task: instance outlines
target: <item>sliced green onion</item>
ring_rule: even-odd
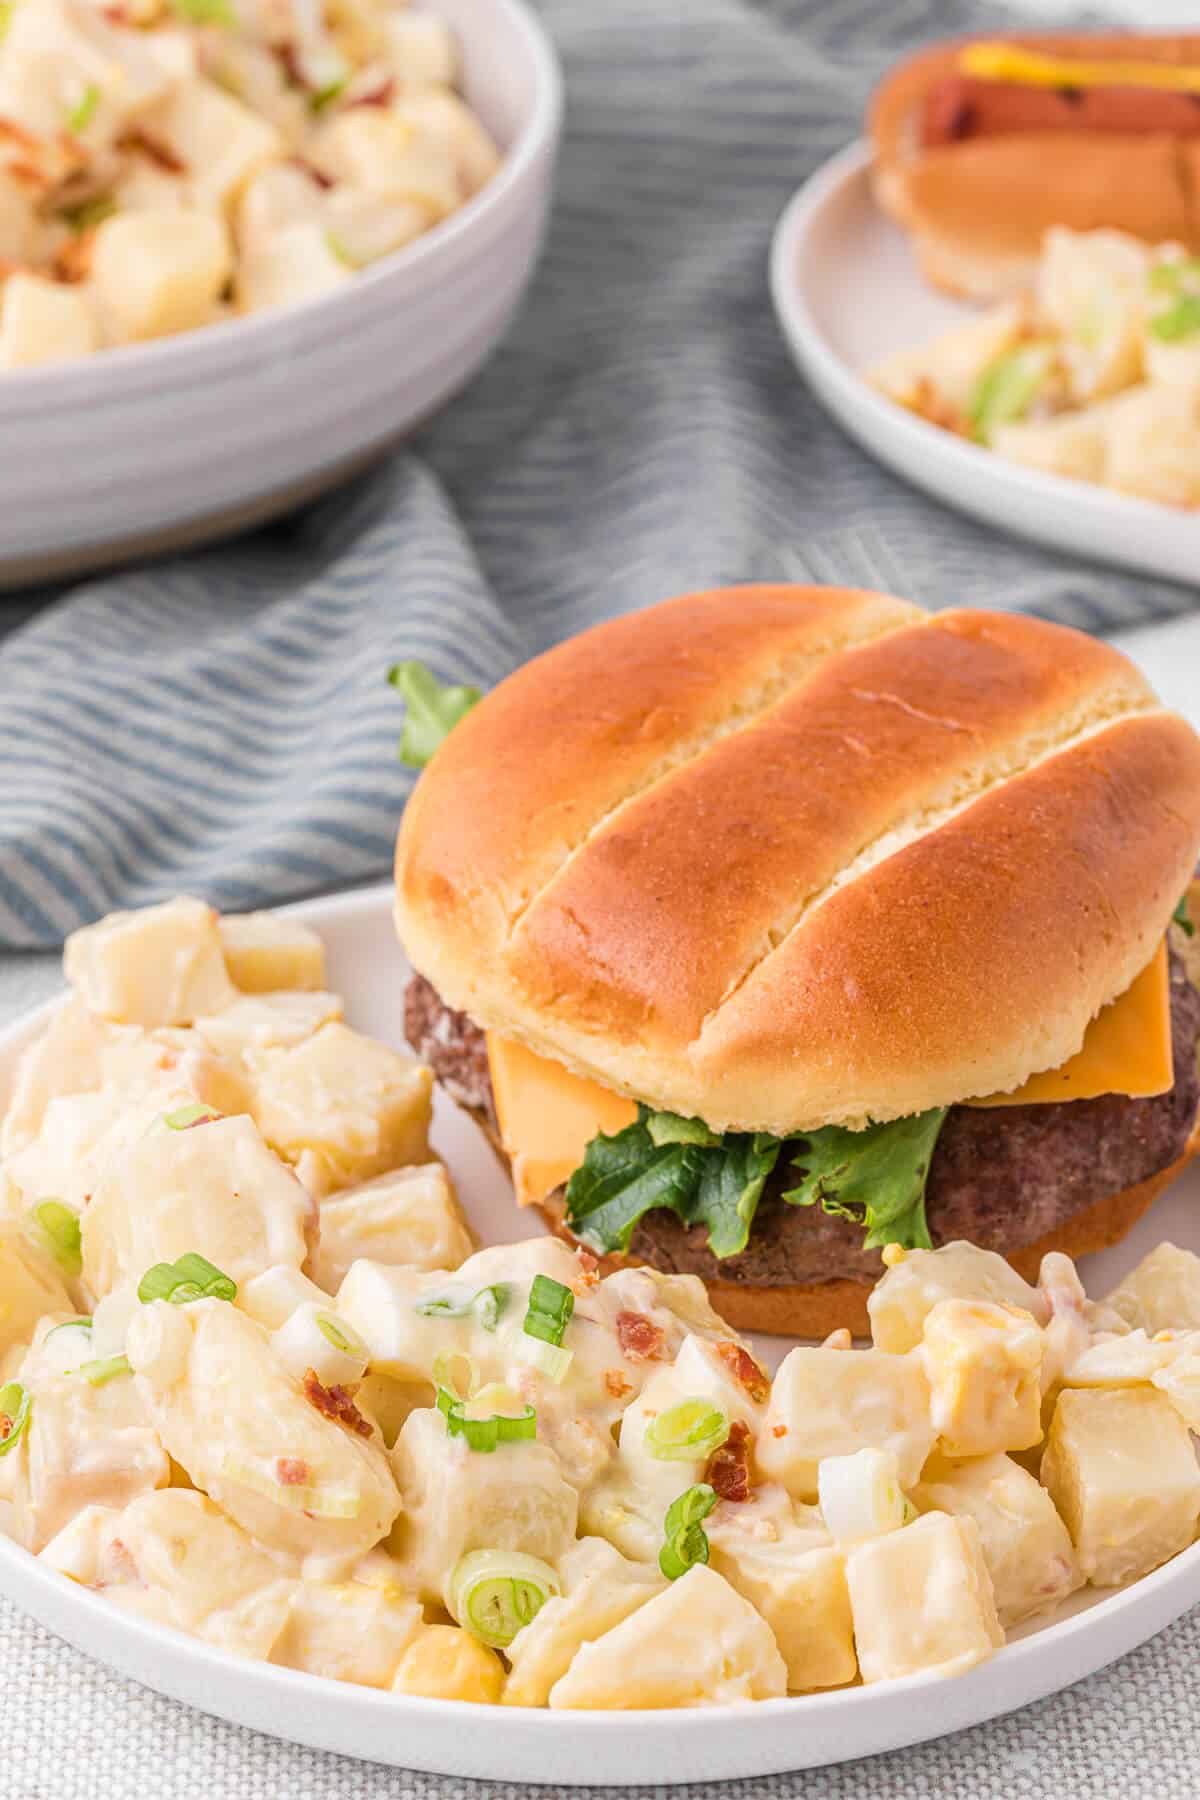
[[[1046,343],[1028,342],[1005,352],[988,364],[975,383],[968,401],[967,412],[975,440],[987,444],[998,426],[1024,418],[1049,373],[1053,351]]]
[[[538,1558],[520,1552],[504,1550],[476,1550],[464,1555],[453,1569],[448,1586],[448,1607],[460,1626],[487,1646],[502,1649],[510,1645],[519,1631],[533,1620],[549,1598],[561,1594],[561,1586],[554,1569]]]
[[[82,133],[94,117],[100,101],[100,89],[93,84],[89,84],[77,104],[67,111],[65,122],[68,131],[74,134]]]
[[[475,1359],[464,1351],[438,1352],[433,1360],[431,1373],[436,1386],[449,1390],[455,1397],[468,1398],[475,1396],[479,1386],[479,1369]]]
[[[1189,937],[1194,936],[1196,928],[1191,918],[1188,903],[1188,896],[1184,895],[1180,900],[1173,914],[1173,922]]]
[[[191,24],[200,25],[210,24],[231,28],[238,22],[228,0],[171,0],[171,6],[176,16]]]
[[[574,1295],[569,1287],[539,1273],[533,1278],[527,1312],[523,1324],[525,1335],[556,1345],[561,1345],[566,1328],[574,1310]]]
[[[162,1123],[172,1130],[179,1131],[186,1130],[203,1123],[216,1121],[222,1116],[210,1107],[196,1101],[162,1116]]]
[[[16,1446],[28,1427],[32,1408],[32,1396],[22,1384],[14,1381],[0,1387],[0,1456],[5,1456]]]
[[[79,1215],[62,1201],[55,1199],[45,1199],[33,1206],[27,1214],[27,1224],[31,1235],[48,1253],[69,1278],[77,1278],[82,1272],[81,1240],[81,1225]]]
[[[182,1305],[205,1297],[233,1301],[237,1293],[236,1283],[198,1253],[188,1252],[173,1264],[163,1263],[155,1265],[145,1273],[138,1285],[138,1299],[144,1304],[160,1299]]]
[[[2,42],[11,22],[12,13],[15,0],[0,0],[0,42]]]
[[[1148,323],[1148,330],[1161,341],[1170,342],[1189,337],[1200,331],[1200,294],[1183,294],[1167,309],[1151,318]]]
[[[333,232],[326,230],[325,235],[326,244],[331,254],[339,264],[354,270],[360,266],[358,261],[341,238]]]
[[[467,1403],[443,1387],[438,1387],[437,1406],[445,1417],[448,1435],[462,1437],[473,1452],[493,1453],[500,1444],[534,1439],[536,1435],[536,1410],[527,1404],[522,1414],[515,1416],[500,1414],[479,1418],[468,1417],[465,1410]]]
[[[57,1333],[63,1331],[84,1328],[90,1334],[93,1322],[91,1316],[82,1316],[62,1322],[54,1327],[46,1334],[46,1341]]]
[[[501,1282],[484,1287],[469,1295],[449,1293],[431,1296],[417,1303],[414,1310],[421,1316],[432,1317],[463,1318],[474,1312],[481,1326],[489,1332],[494,1331],[511,1298],[510,1284]]]
[[[309,101],[310,110],[315,114],[321,114],[340,97],[348,85],[349,75],[343,75],[327,83],[312,94]]]
[[[574,1350],[523,1334],[516,1344],[516,1357],[523,1363],[537,1369],[558,1386],[562,1383],[574,1359]]]
[[[369,1351],[364,1341],[349,1327],[328,1313],[318,1312],[315,1316],[315,1322],[320,1333],[331,1346],[342,1353],[369,1361]]]
[[[249,1488],[288,1511],[328,1518],[356,1518],[361,1510],[360,1497],[354,1490],[319,1484],[285,1483],[253,1464],[227,1455],[219,1466],[221,1475],[235,1484]]]
[[[123,1353],[107,1358],[85,1362],[75,1371],[92,1386],[101,1386],[118,1376],[132,1374],[132,1369],[127,1357]]]
[[[72,231],[80,234],[96,228],[107,219],[117,213],[119,209],[115,199],[110,195],[102,195],[61,210],[59,217]]]
[[[1188,278],[1200,279],[1200,258],[1188,258],[1156,264],[1150,271],[1149,280],[1152,288],[1160,292],[1178,293],[1183,282]]]
[[[696,1564],[707,1563],[709,1559],[709,1542],[701,1523],[713,1510],[717,1502],[715,1490],[709,1484],[697,1484],[690,1487],[672,1503],[664,1518],[664,1542],[659,1552],[659,1568],[670,1581],[676,1579]]]
[[[688,1398],[667,1409],[652,1420],[645,1432],[645,1444],[651,1455],[660,1460],[704,1460],[726,1441],[730,1432],[730,1423],[725,1413],[703,1398]]]

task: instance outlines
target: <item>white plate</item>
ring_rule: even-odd
[[[192,543],[259,521],[341,480],[430,416],[472,377],[500,342],[537,261],[549,209],[562,115],[561,77],[551,41],[527,0],[419,0],[453,26],[462,50],[464,92],[506,154],[499,173],[458,213],[333,291],[297,304],[142,345],[122,347],[56,366],[0,373],[0,444],[21,448],[4,459],[4,528],[0,551],[0,589]]]
[[[797,193],[782,216],[773,239],[770,278],[776,312],[797,363],[828,410],[872,455],[933,496],[989,523],[1058,549],[1194,584],[1200,563],[1200,516],[1021,467],[920,420],[869,387],[862,372],[889,353],[916,346],[971,314],[971,309],[927,287],[917,270],[904,234],[876,207],[869,188],[870,147],[859,142],[832,158]]]
[[[228,1657],[181,1634],[127,1615],[47,1569],[7,1540],[0,1540],[0,1582],[5,1593],[49,1628],[126,1676],[222,1718],[313,1747],[408,1768],[512,1782],[633,1786],[763,1776],[893,1749],[969,1726],[1055,1692],[1148,1639],[1200,1599],[1200,1544],[1129,1589],[1104,1597],[1088,1593],[1063,1616],[1006,1646],[990,1662],[954,1681],[921,1677],[816,1696],[681,1713],[593,1714],[482,1707],[399,1697]],[[390,886],[287,909],[322,933],[328,950],[331,987],[343,994],[352,1023],[398,1045],[402,1040],[402,987],[408,971],[394,940]],[[438,1101],[434,1141],[451,1167],[472,1223],[484,1241],[511,1241],[531,1234],[534,1226],[513,1205],[507,1181],[474,1124],[443,1098]],[[1090,1287],[1103,1290],[1164,1236],[1200,1251],[1200,1177],[1193,1177],[1162,1198],[1121,1248],[1091,1260],[1083,1271]],[[5,1099],[16,1057],[50,1009],[43,1007],[0,1034],[0,1103]],[[763,1340],[774,1361],[787,1345]]]

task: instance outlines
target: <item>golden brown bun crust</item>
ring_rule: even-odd
[[[1118,228],[1154,243],[1172,239],[1200,247],[1200,192],[1188,172],[1200,156],[1196,147],[1173,135],[1113,138],[1102,133],[1030,133],[975,139],[923,151],[915,146],[911,126],[924,95],[939,80],[953,72],[968,38],[929,47],[902,63],[879,85],[867,117],[876,153],[874,184],[879,204],[913,234],[915,252],[927,278],[947,291],[986,300],[1019,290],[1031,277],[1045,230],[1056,224],[1078,230]],[[1200,36],[1117,34],[1096,37],[1032,34],[994,39],[1056,56],[1102,61],[1129,58],[1200,66]]]
[[[837,1121],[856,1126],[1012,1088],[1076,1052],[1089,1022],[1148,962],[1200,853],[1200,740],[1182,720],[1161,710],[1133,665],[1104,643],[1030,618],[972,611],[925,615],[872,596],[800,588],[740,590],[677,601],[584,634],[513,676],[458,726],[418,784],[401,829],[397,860],[399,930],[414,964],[450,1005],[613,1089],[712,1124],[788,1135]]]
[[[734,1282],[705,1282],[710,1302],[723,1319],[741,1331],[819,1339],[845,1326],[857,1337],[871,1335],[867,1303],[872,1283],[841,1279],[821,1283],[758,1287]],[[1200,1152],[1200,1126],[1198,1122],[1183,1156],[1168,1168],[1125,1191],[1102,1198],[1035,1243],[1007,1254],[1007,1260],[1028,1280],[1035,1283],[1042,1255],[1059,1250],[1075,1259],[1102,1251],[1121,1241],[1153,1203]],[[549,1204],[539,1209],[554,1232],[570,1243],[576,1242],[562,1225],[562,1210]],[[601,1259],[604,1273],[632,1263],[632,1259],[617,1256]]]

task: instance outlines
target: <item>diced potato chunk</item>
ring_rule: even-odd
[[[565,1675],[578,1649],[614,1628],[666,1587],[665,1579],[644,1564],[629,1561],[604,1540],[586,1537],[564,1555],[559,1568],[564,1592],[547,1600],[533,1620],[518,1633],[506,1650],[511,1671],[503,1694],[506,1705],[544,1706],[555,1683]]]
[[[923,387],[931,387],[945,406],[965,415],[975,384],[989,364],[1018,342],[1027,319],[1025,305],[1015,302],[999,306],[956,327],[919,348],[894,354],[868,372],[871,383],[904,406],[913,405]]]
[[[1042,1332],[1033,1317],[1022,1309],[986,1301],[946,1300],[933,1307],[924,1324],[924,1356],[931,1389],[931,1418],[948,1456],[975,1456],[997,1451],[1029,1449],[1042,1439],[1041,1392]]]
[[[300,1175],[317,1197],[366,1181],[387,1171],[428,1160],[428,1134],[432,1103],[432,1071],[424,1065],[338,1023],[330,1023],[297,1047],[248,1052],[245,1060],[255,1089],[254,1111],[264,1137],[282,1156],[300,1165]]]
[[[273,1547],[303,1555],[361,1555],[381,1541],[398,1513],[401,1501],[381,1443],[328,1416],[274,1358],[263,1329],[227,1302],[211,1299],[178,1306],[162,1300],[140,1308],[128,1328],[127,1351],[153,1423],[174,1460],[247,1532]]]
[[[1105,485],[1136,496],[1184,508],[1200,505],[1200,392],[1189,388],[1176,389],[1159,386],[1137,386],[1117,396],[1108,404]]]
[[[1067,478],[1096,482],[1102,482],[1106,458],[1106,411],[1101,403],[1080,411],[1036,421],[997,425],[991,433],[990,446],[999,455],[1020,464]]]
[[[866,1685],[927,1670],[948,1676],[962,1673],[987,1658],[1004,1640],[975,1520],[934,1512],[925,1515],[910,1526],[855,1547],[847,1557],[847,1574],[861,1674]]]
[[[578,1497],[563,1477],[555,1454],[537,1440],[503,1443],[492,1453],[473,1452],[462,1437],[451,1437],[441,1412],[422,1408],[409,1416],[391,1454],[405,1509],[392,1541],[402,1578],[425,1600],[444,1604],[450,1576],[463,1554],[476,1549],[519,1550],[555,1564],[575,1539]]]
[[[307,1304],[328,1305],[326,1293],[294,1264],[278,1264],[266,1269],[239,1285],[235,1304],[265,1329],[272,1332],[278,1329],[302,1306]]]
[[[29,1341],[38,1322],[46,1313],[72,1313],[70,1297],[58,1271],[48,1257],[35,1248],[23,1233],[14,1229],[0,1231],[0,1352]]]
[[[323,944],[316,932],[294,920],[268,911],[220,917],[218,935],[228,972],[237,989],[250,995],[282,990],[320,991],[325,986],[325,964]]]
[[[394,1693],[483,1704],[496,1704],[501,1698],[504,1682],[504,1667],[498,1655],[457,1625],[433,1624],[422,1630],[404,1652],[390,1687]]]
[[[285,226],[260,243],[246,248],[236,275],[236,299],[241,311],[249,313],[299,302],[336,289],[353,278],[353,268],[339,253],[337,242],[323,222],[308,220]]]
[[[973,1519],[979,1529],[982,1552],[991,1577],[999,1619],[1004,1628],[1054,1607],[1083,1583],[1068,1531],[1045,1489],[1020,1464],[999,1453],[957,1462],[936,1457],[930,1461],[911,1497],[923,1512],[940,1512]]]
[[[916,1480],[937,1436],[930,1419],[930,1387],[919,1353],[900,1356],[877,1351],[796,1347],[787,1355],[776,1376],[767,1413],[757,1441],[757,1465],[768,1479],[781,1482],[797,1499],[814,1500],[818,1492],[817,1469],[822,1458],[850,1454],[866,1446],[892,1450],[896,1454],[901,1484],[906,1487]]]
[[[481,122],[462,99],[446,86],[403,95],[394,108],[395,116],[414,127],[421,147],[436,146],[452,158],[461,192],[465,198],[479,191],[499,168],[501,159],[495,144]]]
[[[292,1172],[269,1150],[252,1121],[243,1115],[176,1129],[157,1122],[107,1168],[84,1215],[82,1233],[85,1278],[95,1294],[102,1295],[125,1279],[136,1284],[151,1266],[197,1250],[238,1284],[278,1264],[303,1265],[307,1251],[306,1232],[312,1221],[311,1198]]]
[[[170,97],[155,108],[149,127],[187,168],[194,203],[202,209],[222,213],[232,204],[241,188],[255,170],[268,161],[286,154],[286,146],[280,132],[254,111],[207,80],[199,79],[178,85]]]
[[[458,46],[453,32],[444,20],[431,14],[389,11],[383,14],[380,27],[383,37],[383,59],[404,93],[432,86],[453,87],[457,81],[459,62]]]
[[[1047,1312],[1037,1289],[1024,1281],[1002,1256],[959,1240],[932,1251],[910,1250],[889,1266],[867,1299],[873,1342],[881,1350],[901,1354],[921,1344],[926,1317],[939,1302],[949,1299],[984,1300],[1021,1308],[1044,1324]]]
[[[86,355],[98,347],[95,317],[87,295],[79,287],[62,285],[31,273],[19,272],[10,275],[0,288],[0,369],[32,368]]]
[[[1191,1543],[1200,1513],[1200,1472],[1187,1426],[1164,1395],[1149,1388],[1065,1390],[1058,1399],[1041,1468],[1041,1479],[1070,1531],[1084,1575],[1097,1586],[1117,1585],[1145,1574]]]
[[[270,1660],[277,1665],[307,1671],[327,1678],[381,1688],[389,1687],[404,1652],[424,1626],[421,1604],[396,1583],[390,1587],[369,1585],[356,1581],[329,1582],[301,1581],[292,1594],[286,1627],[273,1647]]]
[[[1104,1305],[1114,1310],[1132,1328],[1143,1328],[1151,1336],[1162,1330],[1200,1330],[1200,1256],[1165,1241],[1151,1251],[1121,1283],[1105,1297]]]
[[[118,213],[101,224],[96,234],[92,262],[92,286],[113,338],[119,342],[138,342],[190,330],[209,322],[233,267],[228,235],[221,220],[208,213],[180,209]]]
[[[151,1027],[190,1024],[194,1018],[216,1012],[237,998],[222,957],[215,911],[199,900],[184,898],[133,912],[117,912],[70,935],[65,943],[64,964],[65,975],[91,1011],[109,1019]]]
[[[311,1266],[315,1281],[330,1294],[339,1288],[353,1262],[361,1258],[381,1264],[410,1266],[426,1270],[455,1270],[476,1248],[443,1165],[435,1163],[385,1174],[361,1187],[344,1190],[321,1203],[319,1244]]]
[[[1062,1374],[1062,1384],[1071,1387],[1135,1386],[1152,1380],[1157,1373],[1175,1360],[1197,1334],[1163,1333],[1161,1339],[1149,1338],[1141,1328],[1113,1336],[1098,1336],[1068,1363]]]
[[[77,995],[73,994],[59,1007],[42,1033],[22,1052],[0,1134],[0,1152],[7,1159],[38,1136],[48,1104],[54,1097],[86,1092],[102,1083],[102,1052],[121,1036],[123,1030],[92,1014]]]
[[[340,113],[318,131],[309,151],[311,161],[329,179],[422,207],[431,223],[443,218],[460,205],[464,195],[458,176],[456,156],[429,133],[423,132],[397,107],[350,108]]]
[[[786,1669],[769,1626],[752,1605],[713,1569],[699,1563],[611,1631],[579,1648],[568,1670],[550,1691],[551,1708],[602,1709],[639,1709],[712,1705],[782,1696],[786,1690]]]
[[[721,1505],[706,1524],[712,1566],[760,1613],[771,1629],[787,1668],[787,1684],[790,1691],[808,1691],[842,1685],[853,1680],[857,1670],[844,1552],[827,1541],[820,1531],[797,1521],[789,1514],[764,1520],[754,1503]]]
[[[236,1058],[251,1050],[293,1047],[305,1041],[324,1025],[343,1018],[343,1003],[337,995],[319,990],[281,991],[260,995],[243,995],[219,1013],[196,1021],[195,1029],[199,1037],[221,1055]]]

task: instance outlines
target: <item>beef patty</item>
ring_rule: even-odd
[[[951,1107],[939,1137],[928,1179],[926,1212],[934,1245],[961,1238],[1007,1254],[1035,1243],[1096,1201],[1135,1186],[1171,1165],[1182,1154],[1196,1120],[1200,1097],[1197,1051],[1200,1034],[1200,995],[1172,950],[1170,980],[1175,1082],[1169,1093],[1141,1100],[1114,1095],[1088,1100],[988,1109]],[[784,1203],[781,1192],[795,1181],[784,1157],[763,1194],[746,1251],[719,1261],[708,1251],[705,1228],[690,1228],[667,1210],[649,1213],[634,1233],[630,1254],[665,1272],[685,1272],[760,1288],[844,1278],[873,1280],[882,1269],[878,1250],[863,1250],[861,1230],[842,1218]],[[495,1135],[496,1119],[484,1034],[465,1014],[450,1011],[425,979],[415,975],[405,994],[405,1023],[408,1040],[450,1092]]]

